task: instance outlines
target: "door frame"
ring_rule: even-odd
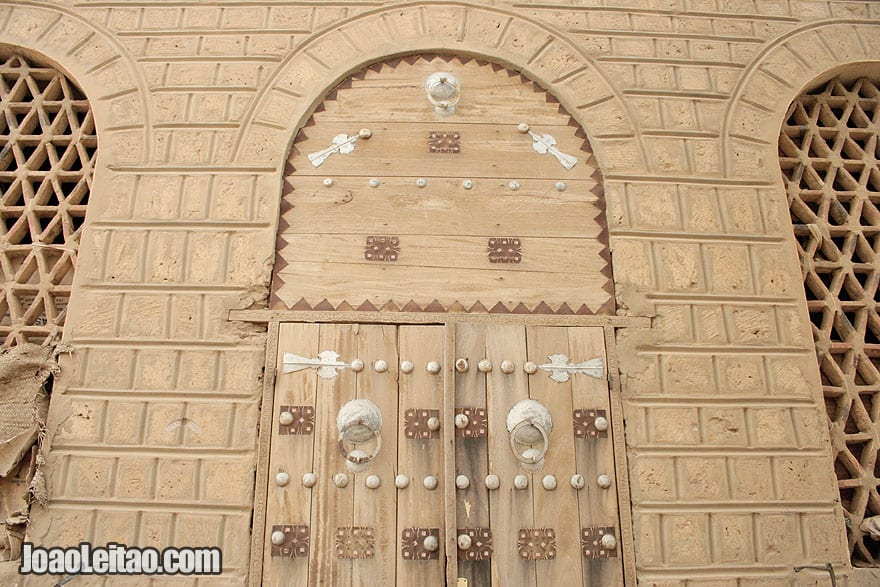
[[[279,332],[280,322],[388,324],[392,325],[427,324],[444,326],[446,331],[444,368],[444,421],[453,421],[455,398],[454,388],[455,382],[454,360],[456,324],[471,323],[498,325],[511,324],[530,326],[576,326],[603,327],[609,389],[609,397],[619,516],[619,552],[622,559],[625,584],[636,584],[631,504],[619,374],[614,330],[624,328],[650,329],[651,319],[647,317],[600,315],[475,314],[461,313],[259,310],[229,310],[228,320],[267,324],[267,338],[261,404],[252,521],[251,548],[247,584],[260,585],[263,569],[263,551],[265,547],[266,508],[269,486],[268,474]],[[444,467],[448,471],[455,471],[454,428],[443,426]],[[457,585],[457,547],[453,544],[446,547],[446,568],[447,586]],[[455,529],[456,525],[455,507],[445,509],[446,527]],[[445,503],[455,503],[455,486],[446,483]]]

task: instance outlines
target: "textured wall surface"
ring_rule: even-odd
[[[644,585],[761,585],[828,584],[828,573],[794,573],[792,566],[833,564],[846,575],[847,558],[816,364],[775,145],[787,105],[815,78],[844,64],[880,59],[880,3],[782,0],[596,0],[545,2],[295,2],[97,0],[0,3],[0,42],[37,51],[69,72],[90,98],[98,126],[99,160],[65,337],[74,348],[52,401],[49,464],[51,508],[36,519],[35,539],[46,544],[116,541],[140,545],[219,544],[224,550],[225,575],[199,584],[240,584],[247,571],[257,420],[265,337],[257,328],[226,322],[226,308],[246,307],[265,295],[273,257],[284,161],[293,137],[316,103],[347,73],[390,55],[428,50],[477,54],[518,69],[549,89],[586,129],[605,178],[615,281],[621,307],[632,314],[656,314],[654,329],[620,337],[638,574]]]

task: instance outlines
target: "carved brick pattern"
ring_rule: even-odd
[[[487,251],[490,263],[520,263],[522,259],[522,248],[520,239],[513,237],[493,237],[488,239]]]
[[[368,236],[365,241],[364,252],[365,259],[369,261],[378,261],[393,262],[397,261],[400,253],[400,245],[398,237],[390,236]]]
[[[336,553],[338,558],[353,559],[358,559],[373,558],[375,555],[375,532],[373,527],[341,527],[337,529],[336,540]]]
[[[573,410],[573,424],[574,434],[576,438],[594,438],[607,436],[607,431],[600,431],[596,429],[594,422],[597,417],[607,417],[605,410],[582,409]]]
[[[424,539],[429,536],[433,536],[440,540],[439,532],[439,528],[405,528],[401,534],[401,551],[403,560],[434,560],[439,559],[439,549],[432,552],[425,549],[423,545]]]
[[[488,423],[487,410],[484,408],[455,408],[455,415],[463,414],[468,417],[468,425],[463,428],[456,427],[455,433],[457,437],[470,438],[482,438],[487,436],[488,430]]]
[[[878,454],[877,438],[880,433],[880,320],[876,308],[880,254],[880,168],[876,162],[880,152],[878,125],[880,121],[880,91],[877,84],[864,78],[845,85],[837,78],[792,102],[779,138],[780,165],[786,180],[791,218],[804,273],[804,284],[821,373],[841,501],[848,521],[849,545],[853,564],[880,564],[880,541],[871,540],[859,527],[865,517],[880,515],[880,496],[875,479]]]
[[[431,153],[460,153],[460,132],[456,131],[431,131],[429,135],[428,142],[429,149]]]
[[[290,425],[286,425],[279,423],[279,435],[308,435],[313,433],[315,421],[315,409],[311,406],[296,406],[282,405],[279,409],[279,413],[287,411],[293,415],[294,420]]]
[[[520,558],[526,560],[552,560],[556,558],[557,553],[555,529],[550,528],[528,528],[519,530],[518,539],[518,550]]]
[[[310,534],[308,525],[273,525],[271,531],[273,532],[280,531],[285,534],[285,541],[280,545],[272,544],[271,552],[271,556],[280,556],[293,558],[308,557],[309,553]]]
[[[458,549],[458,558],[462,560],[477,561],[488,560],[492,557],[494,550],[491,530],[488,528],[458,528],[457,535],[466,534],[471,537],[472,542],[470,547],[466,550]]]
[[[4,348],[24,343],[47,344],[60,339],[65,319],[82,226],[85,218],[97,148],[94,122],[88,101],[79,89],[58,70],[32,65],[22,56],[14,55],[0,65],[0,213],[0,263],[3,275],[0,299],[0,339]]]
[[[431,430],[428,426],[428,420],[433,417],[439,419],[440,411],[436,409],[406,409],[404,417],[404,427],[405,437],[409,439],[436,439],[440,437],[440,430]]]
[[[615,535],[614,527],[590,527],[581,529],[581,544],[584,557],[593,559],[598,558],[612,558],[617,557],[617,549],[606,549],[601,544],[601,538],[606,534]]]

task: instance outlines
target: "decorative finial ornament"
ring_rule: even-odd
[[[450,73],[446,72],[435,72],[427,77],[425,84],[428,100],[434,107],[435,113],[441,116],[448,116],[454,114],[456,106],[460,99],[461,95],[461,84],[457,77]]]

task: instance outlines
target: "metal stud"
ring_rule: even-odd
[[[397,474],[395,478],[395,487],[399,489],[404,489],[408,487],[410,482],[409,478],[405,475],[401,474]]]
[[[465,414],[461,413],[456,415],[454,419],[455,426],[459,429],[464,429],[468,427],[470,421],[469,417]]]
[[[481,372],[486,373],[491,371],[493,366],[491,360],[487,359],[481,359],[478,364],[478,370]]]
[[[359,372],[363,371],[364,367],[364,362],[360,359],[353,359],[349,367],[355,372]]]
[[[617,543],[616,537],[613,534],[607,533],[602,536],[600,540],[603,547],[609,550],[616,549]]]
[[[529,484],[529,481],[527,476],[521,474],[514,476],[514,487],[517,489],[522,490],[527,488]]]
[[[371,130],[366,128],[363,128],[358,131],[358,134],[359,138],[364,139],[368,139],[372,136],[372,132]]]
[[[271,541],[273,545],[279,546],[283,544],[285,540],[285,536],[284,532],[280,531],[274,531],[271,535]]]
[[[373,365],[374,370],[379,373],[385,373],[388,369],[388,365],[386,361],[382,360],[376,360]]]
[[[469,478],[465,475],[458,475],[455,480],[456,488],[463,490],[469,488],[470,484]]]
[[[322,182],[323,186],[328,188],[333,186],[334,182],[335,181],[331,178],[325,178]]]
[[[597,416],[594,421],[594,427],[599,431],[607,431],[609,424],[608,420],[602,416]]]
[[[292,413],[288,411],[283,411],[279,416],[279,423],[284,426],[290,426],[294,421],[294,417]]]
[[[579,490],[585,488],[585,480],[583,476],[584,475],[576,474],[571,477],[570,483],[573,488]]]
[[[506,374],[510,374],[514,372],[515,366],[513,362],[508,360],[502,362],[500,367],[502,372]]]
[[[509,189],[513,191],[518,191],[521,187],[521,185],[519,181],[515,180],[511,180],[508,185]]]
[[[523,366],[524,372],[528,374],[533,374],[537,372],[538,368],[537,364],[532,361],[527,361]]]
[[[290,478],[288,473],[284,472],[280,472],[276,474],[275,479],[276,484],[280,487],[284,487],[288,485]]]
[[[560,192],[565,191],[567,187],[566,183],[562,181],[559,181],[555,183],[555,189]]]
[[[344,473],[337,473],[334,477],[334,482],[335,486],[339,488],[343,488],[347,486],[349,481],[348,475]]]
[[[434,476],[426,476],[423,481],[423,486],[428,490],[435,490],[438,486],[439,483],[437,478]]]
[[[438,374],[441,369],[440,363],[436,361],[431,361],[427,363],[426,368],[427,371],[432,374]]]
[[[469,364],[467,359],[463,358],[456,359],[455,366],[457,372],[462,373],[467,372],[469,368]]]
[[[485,485],[487,489],[494,490],[500,488],[500,480],[498,476],[493,474],[488,474],[485,479]]]
[[[607,489],[612,486],[612,478],[606,474],[602,474],[597,477],[597,484],[600,488]]]
[[[411,373],[414,369],[414,365],[411,361],[405,360],[400,363],[400,372],[407,374]]]
[[[378,178],[371,178],[368,182],[369,186],[373,188],[376,188],[380,186],[381,182]]]
[[[521,133],[525,134],[526,133],[530,130],[530,126],[525,123],[521,123],[517,125],[517,130]]]
[[[457,544],[458,548],[462,550],[466,550],[470,549],[473,543],[472,538],[467,534],[460,534],[457,538]]]
[[[430,535],[424,538],[423,547],[426,551],[431,552],[436,552],[439,548],[439,542],[437,537],[433,535]]]
[[[309,488],[315,486],[317,479],[315,473],[305,473],[302,478],[302,486]]]
[[[370,475],[366,478],[365,483],[366,487],[373,490],[377,489],[381,484],[381,478],[377,475]]]
[[[554,491],[557,487],[557,481],[555,475],[545,475],[542,480],[542,485],[544,489],[548,491]]]
[[[465,180],[462,182],[462,186],[465,190],[469,190],[474,187],[474,183],[473,181],[468,179],[469,180]]]
[[[435,417],[430,417],[427,421],[427,425],[428,429],[432,431],[436,431],[440,429],[440,422],[439,418]]]
[[[423,178],[418,178],[415,183],[416,183],[417,187],[422,188],[426,187],[428,183],[427,179]]]

